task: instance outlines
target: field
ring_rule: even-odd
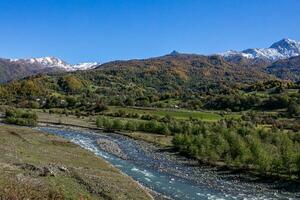
[[[204,121],[212,122],[213,121],[217,121],[223,118],[228,118],[232,117],[233,118],[237,118],[241,116],[238,114],[228,114],[222,115],[216,112],[210,111],[195,111],[180,109],[176,109],[148,108],[127,107],[118,107],[110,106],[108,112],[116,112],[120,110],[122,110],[128,113],[147,114],[153,115],[156,116],[163,117],[168,115],[176,119],[185,120],[187,120],[191,118],[198,119]]]
[[[140,140],[148,142],[162,147],[171,147],[172,145],[172,140],[173,136],[167,136],[159,134],[148,133],[140,132],[127,132],[123,131],[123,132],[118,133],[124,135],[125,135],[136,140]]]
[[[47,134],[43,134],[38,131],[28,128],[23,128],[5,125],[0,125],[0,199],[11,197],[14,199],[108,199],[150,199],[150,196],[136,183],[128,177],[122,174],[106,162],[87,151],[74,144],[55,136]]]
[[[79,118],[73,115],[70,115],[66,116],[62,114],[54,114],[56,113],[51,114],[44,112],[41,110],[33,110],[37,113],[38,117],[38,122],[53,123],[58,124],[73,125],[87,127],[92,128],[96,128],[95,123],[95,117],[81,117]]]

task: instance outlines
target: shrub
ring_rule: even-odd
[[[5,122],[10,124],[14,124],[24,126],[36,126],[37,122],[37,117],[36,113],[23,111],[22,110],[12,109],[7,109],[5,115]]]
[[[291,116],[300,116],[300,105],[299,105],[295,102],[291,102],[288,107],[287,110],[288,114]]]

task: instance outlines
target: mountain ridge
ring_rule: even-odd
[[[20,63],[24,62],[30,64],[34,64],[39,65],[42,67],[56,67],[61,68],[67,71],[85,70],[94,68],[95,67],[101,63],[93,62],[88,62],[75,64],[73,65],[66,62],[56,57],[52,56],[48,56],[46,57],[29,58],[21,59],[8,59],[12,62],[16,62]]]
[[[262,59],[274,62],[280,59],[284,59],[300,55],[300,42],[291,39],[285,38],[281,40],[274,43],[268,48],[251,48],[240,51],[231,50],[221,53],[217,54],[224,57],[228,60],[234,59],[235,57],[240,56],[250,59]]]
[[[54,73],[69,72],[81,70],[87,70],[95,68],[100,64],[96,62],[92,63],[80,63],[72,65],[58,58],[51,56],[47,57],[32,58],[18,59],[14,59],[0,58],[0,83],[1,83],[23,78],[29,76],[40,74],[49,73]]]
[[[300,74],[299,65],[295,62],[300,62],[297,58],[291,62],[285,61],[275,68],[273,64],[281,60],[292,58],[296,56],[300,56],[300,42],[289,39],[283,39],[274,43],[268,48],[261,48],[247,49],[240,52],[236,51],[232,51],[219,54],[207,55],[181,53],[175,50],[168,54],[162,56],[142,59],[122,60],[111,61],[100,65],[99,63],[81,63],[72,65],[58,58],[51,56],[47,57],[20,59],[0,59],[0,83],[6,82],[38,74],[83,71],[91,69],[97,69],[104,68],[107,70],[112,69],[118,69],[120,66],[137,70],[141,70],[141,68],[148,67],[152,69],[159,69],[166,70],[163,67],[167,68],[172,73],[178,74],[182,77],[194,76],[193,73],[187,73],[187,70],[193,70],[204,79],[208,78],[216,80],[229,79],[235,80],[239,82],[256,79],[253,75],[257,77],[266,77],[273,75],[281,79],[296,81],[300,81]],[[293,67],[289,66],[289,63],[293,63]]]

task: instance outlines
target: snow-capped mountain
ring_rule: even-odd
[[[14,62],[20,64],[25,64],[35,66],[39,68],[56,68],[60,69],[64,71],[68,71],[85,70],[92,69],[99,65],[100,64],[96,62],[90,63],[84,63],[74,64],[76,65],[69,64],[62,60],[58,58],[54,57],[42,57],[38,58],[20,59],[10,59],[11,62]]]
[[[72,66],[72,70],[85,70],[92,69],[98,66],[100,64],[96,62],[90,62],[88,63],[81,63],[73,65]]]
[[[248,49],[241,51],[229,51],[222,53],[218,54],[228,59],[233,59],[237,57],[244,57],[250,59],[261,59],[271,61],[276,61],[280,59],[284,59],[300,55],[300,42],[290,39],[283,39],[273,44],[268,48],[258,48]]]
[[[86,70],[95,68],[100,64],[95,62],[91,63],[70,64],[58,58],[54,57],[41,57],[39,58],[17,59],[10,59],[0,58],[0,83],[6,82],[38,74],[47,74],[64,72],[68,72],[80,70]]]

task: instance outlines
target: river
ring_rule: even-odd
[[[225,171],[218,173],[207,167],[199,167],[183,158],[176,156],[171,153],[164,151],[150,144],[143,142],[133,140],[124,136],[112,133],[96,133],[88,130],[47,127],[39,127],[36,129],[63,137],[71,141],[92,152],[96,155],[104,159],[120,170],[140,183],[156,192],[173,199],[183,200],[214,199],[300,199],[299,192],[292,192],[281,189],[276,189],[277,184],[271,184],[271,186],[265,183],[260,183],[244,181],[238,175],[229,173]],[[117,144],[128,158],[123,159],[115,155],[108,153],[100,148],[96,141],[102,139],[109,140]]]

